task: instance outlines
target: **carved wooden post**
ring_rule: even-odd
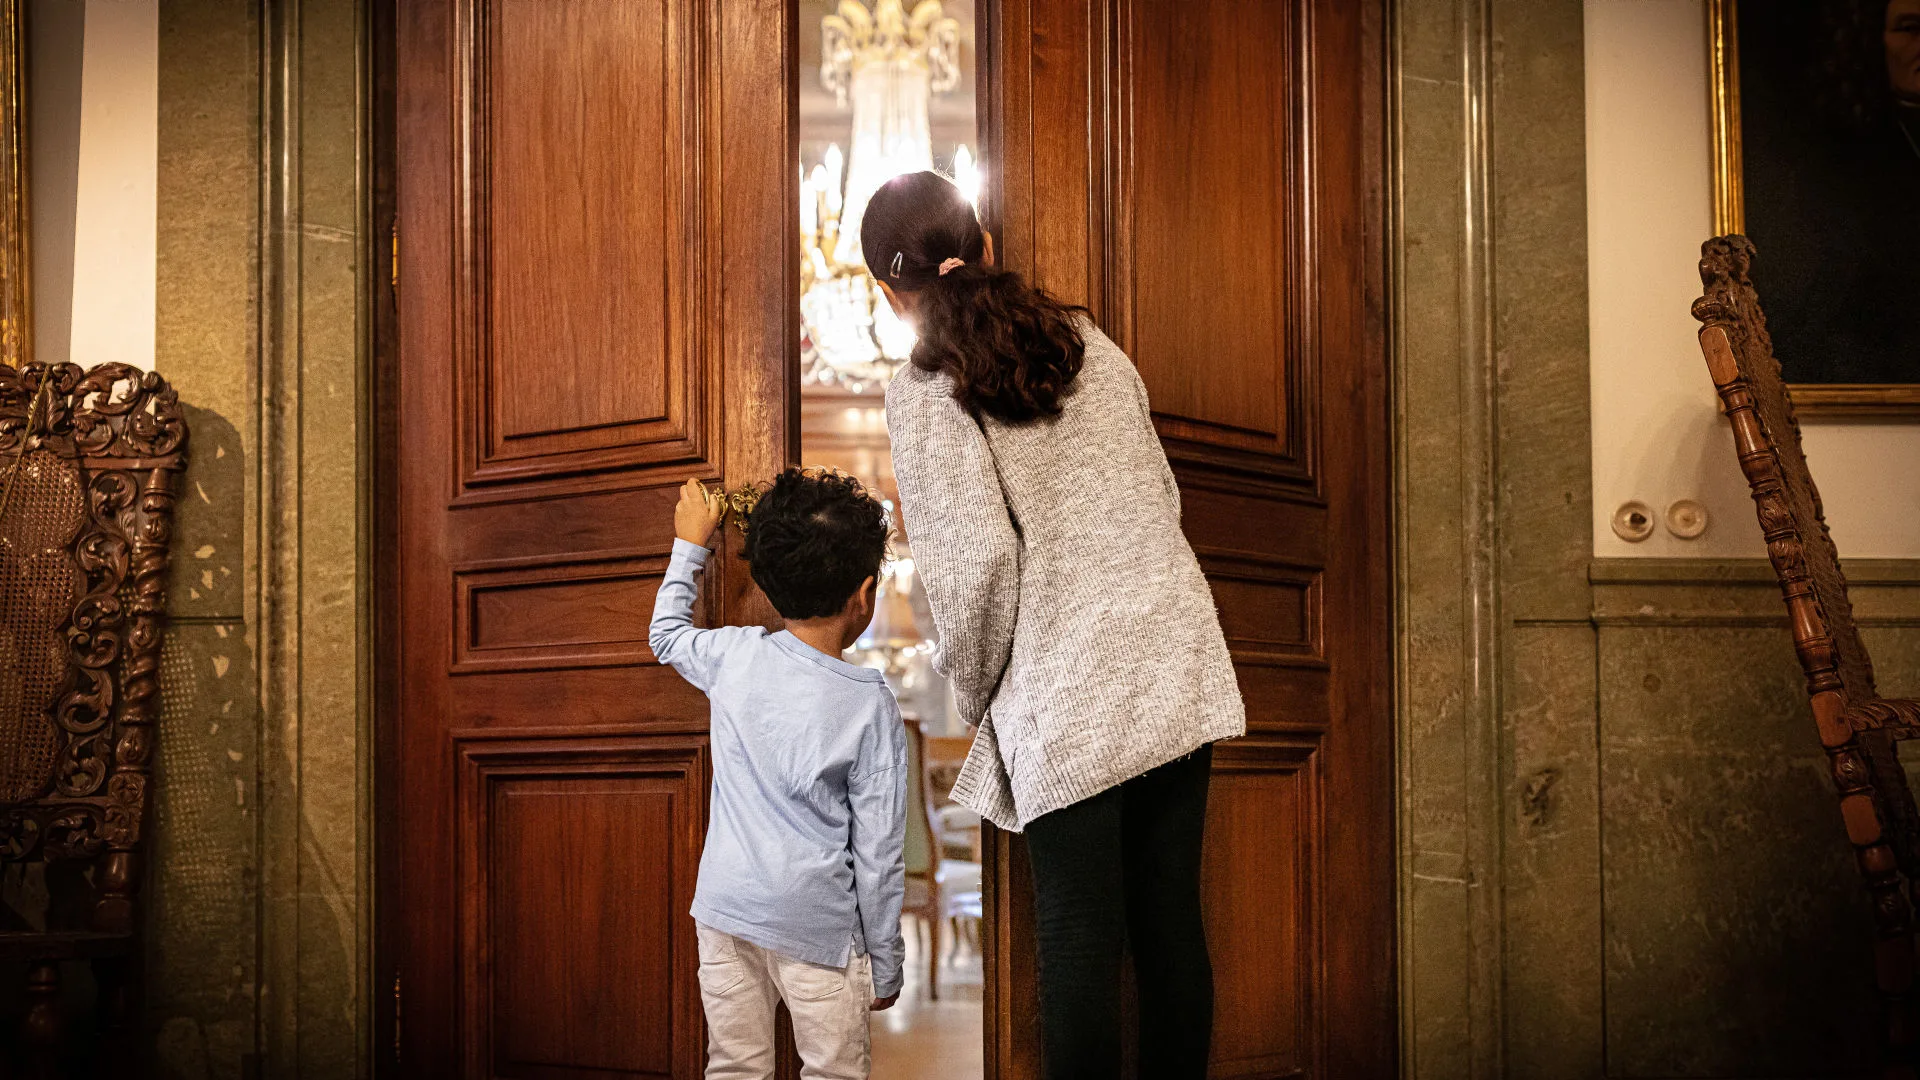
[[[98,929],[118,933],[132,932],[134,898],[140,883],[142,869],[137,851],[150,798],[152,726],[157,714],[160,652],[174,500],[172,470],[155,468],[146,472],[140,499],[142,523],[132,542],[131,579],[120,737],[113,751],[115,768],[108,789],[105,837],[109,851],[104,863],[95,923]]]

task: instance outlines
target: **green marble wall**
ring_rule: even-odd
[[[149,1012],[159,1050],[162,1077],[237,1077],[256,1040],[261,715],[250,612],[257,566],[250,476],[258,445],[254,360],[257,316],[259,46],[255,4],[231,1],[164,5],[160,23],[156,369],[174,382],[186,407],[192,441],[189,479],[180,501],[170,605],[173,616],[164,652],[152,869],[148,884]]]
[[[357,276],[362,262],[359,99],[360,15],[353,0],[168,0],[160,6],[157,366],[178,388],[192,424],[192,462],[181,510],[172,598],[175,617],[163,663],[164,703],[149,923],[149,1011],[161,1077],[347,1077],[365,1072],[367,864],[363,802],[367,797],[363,568],[363,352]]]
[[[1858,1048],[1874,1046],[1869,914],[1837,812],[1824,755],[1811,733],[1804,692],[1771,572],[1762,563],[1600,560],[1593,569],[1600,680],[1600,730],[1586,757],[1596,761],[1600,785],[1594,805],[1577,810],[1596,819],[1602,844],[1604,1032],[1612,1076],[1832,1076],[1861,1074],[1872,1062]],[[1920,686],[1920,567],[1910,562],[1850,563],[1856,611],[1885,692],[1908,695]]]
[[[1399,0],[1395,13],[1394,321],[1398,463],[1403,1074],[1420,1080],[1860,1076],[1870,1002],[1865,907],[1807,712],[1778,594],[1764,563],[1592,559],[1581,0]],[[1914,693],[1920,674],[1920,564],[1867,562],[1849,567],[1884,691]]]
[[[1396,5],[1394,85],[1398,102],[1392,200],[1397,219],[1392,255],[1392,336],[1395,346],[1398,724],[1401,1003],[1403,1076],[1472,1077],[1497,1075],[1484,1033],[1498,1024],[1498,951],[1485,946],[1499,926],[1498,891],[1486,889],[1483,868],[1498,862],[1493,796],[1483,778],[1495,750],[1493,658],[1498,635],[1489,591],[1498,542],[1489,510],[1497,478],[1489,434],[1495,373],[1488,310],[1491,245],[1483,176],[1488,132],[1483,109],[1467,107],[1485,98],[1486,56],[1471,44],[1484,38],[1486,11],[1469,0],[1407,0]]]
[[[1530,890],[1530,881],[1571,870],[1562,843],[1513,844],[1505,815],[1527,760],[1552,756],[1569,734],[1592,729],[1594,646],[1584,574],[1591,546],[1585,287],[1582,11],[1579,0],[1405,0],[1397,6],[1395,323],[1398,463],[1403,1072],[1417,1077],[1545,1076],[1529,1063],[1508,1069],[1507,1031],[1519,1010],[1538,1014],[1555,1065],[1581,1059],[1580,1032],[1553,1021],[1582,1009],[1566,967],[1593,961],[1557,943],[1539,967],[1514,962],[1504,943],[1511,930],[1562,937],[1591,922],[1592,903],[1560,889]],[[1567,795],[1594,780],[1569,765],[1545,780]]]

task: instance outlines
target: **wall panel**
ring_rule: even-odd
[[[1593,569],[1598,648],[1597,820],[1600,854],[1600,927],[1588,946],[1599,964],[1606,1075],[1623,1079],[1858,1075],[1872,1067],[1877,1006],[1871,984],[1871,918],[1812,721],[1778,589],[1762,561],[1600,560]],[[1920,568],[1900,562],[1850,562],[1857,621],[1874,656],[1883,693],[1920,690]]]

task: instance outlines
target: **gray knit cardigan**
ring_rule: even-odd
[[[1078,802],[1211,742],[1245,733],[1244,709],[1209,588],[1180,526],[1180,495],[1151,420],[1145,387],[1126,355],[1090,323],[1083,323],[1085,362],[1056,417],[1019,425],[972,417],[952,396],[950,378],[907,365],[889,385],[886,411],[906,530],[940,638],[935,667],[951,679],[962,717],[979,728],[953,793],[955,800],[1014,832],[1045,813]]]

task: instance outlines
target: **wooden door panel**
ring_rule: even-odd
[[[696,953],[685,912],[692,895],[704,825],[708,769],[704,741],[697,737],[614,737],[578,732],[532,739],[458,732],[463,917],[461,951],[467,965],[463,1018],[468,1076],[546,1078],[697,1076],[703,1057],[698,1003],[678,991],[679,974]]]
[[[1201,557],[1201,565],[1212,586],[1229,652],[1239,664],[1321,667],[1325,664],[1322,635],[1321,580],[1324,572],[1319,567],[1209,554]]]
[[[1234,0],[1127,0],[1114,6],[1123,58],[1109,148],[1117,194],[1114,227],[1113,327],[1132,342],[1134,358],[1169,435],[1294,458],[1288,414],[1299,389],[1288,384],[1303,311],[1289,291],[1301,261],[1289,247],[1297,236],[1295,163],[1301,156],[1296,116],[1301,86],[1291,59],[1302,4],[1243,3]],[[1232,318],[1193,317],[1231,304]]]
[[[1204,860],[1217,996],[1214,1077],[1385,1077],[1394,1071],[1392,787],[1389,699],[1385,354],[1381,329],[1381,5],[1375,0],[1290,0],[1252,5],[1216,0],[1005,0],[991,9],[985,66],[991,80],[987,112],[1003,183],[988,198],[1008,262],[1060,296],[1082,303],[1138,364],[1183,495],[1183,525],[1210,580],[1248,711],[1249,738],[1219,747]],[[1008,869],[1023,860],[1016,841],[994,838],[993,910],[1007,914],[991,939],[999,995],[988,1056],[994,1080],[1035,1077],[1037,1060],[1008,1039],[1035,1006],[1033,983],[1014,959],[1031,947],[1031,914]]]
[[[1257,736],[1219,746],[1209,796],[1207,832],[1208,858],[1202,881],[1215,975],[1214,1077],[1286,1077],[1307,1073],[1313,1042],[1314,959],[1320,953],[1313,886],[1321,880],[1319,836],[1320,790],[1315,739]]]
[[[622,558],[670,550],[673,537],[671,517],[678,490],[661,484],[647,469],[630,469],[602,476],[600,483],[652,484],[629,490],[570,492],[564,500],[554,500],[549,485],[525,483],[503,489],[488,503],[454,502],[461,527],[449,532],[447,556],[460,566],[495,567],[562,557]],[[703,461],[692,467],[714,472],[715,462]]]
[[[557,670],[602,666],[633,666],[653,660],[646,640],[652,605],[668,564],[665,557],[639,559],[561,560],[502,568],[455,568],[455,674],[513,670]]]
[[[461,270],[454,298],[461,366],[461,495],[471,500],[507,482],[523,497],[529,481],[597,473],[600,479],[569,484],[572,491],[633,482],[636,466],[684,467],[704,461],[717,435],[708,336],[698,332],[713,316],[705,275],[704,209],[712,193],[699,183],[706,134],[697,122],[704,71],[697,45],[708,33],[706,8],[660,0],[460,0],[455,11],[461,108],[455,119],[455,199],[465,216],[455,253]]]
[[[1320,497],[1221,475],[1182,460],[1183,523],[1213,590],[1230,653],[1235,662],[1251,730],[1323,729],[1331,702],[1332,684],[1327,652],[1327,571],[1331,553],[1328,508]],[[1169,439],[1169,454],[1177,453],[1174,441]]]
[[[392,907],[389,956],[402,1009],[393,1076],[698,1077],[704,1051],[689,904],[705,829],[707,699],[650,654],[646,623],[671,550],[674,489],[689,476],[735,484],[770,477],[794,452],[795,283],[792,14],[783,0],[400,0],[395,64],[398,354],[385,419],[393,433],[392,626],[395,673],[390,827],[400,831],[381,880]],[[771,614],[735,555],[739,536],[729,529],[704,581],[700,618],[711,624],[765,622]]]
[[[705,696],[670,669],[654,666],[637,674],[628,668],[586,668],[561,672],[543,671],[477,674],[459,677],[447,690],[444,703],[448,724],[463,727],[507,727],[526,730],[588,726],[641,726],[677,729],[696,722],[703,727],[709,704]]]
[[[1243,554],[1251,559],[1311,566],[1325,566],[1338,542],[1328,534],[1331,522],[1327,500],[1316,492],[1300,490],[1295,484],[1268,483],[1223,469],[1198,467],[1187,470],[1182,485],[1183,520],[1205,531],[1194,543],[1226,558]],[[1192,445],[1164,438],[1171,452],[1192,449]],[[1155,405],[1156,422],[1162,422]],[[1178,464],[1191,459],[1176,458]]]
[[[605,11],[548,0],[491,0],[475,4],[491,46],[479,69],[487,102],[485,154],[475,168],[487,177],[487,229],[490,292],[494,303],[493,373],[505,391],[493,398],[494,453],[515,441],[567,434],[612,445],[635,440],[614,428],[668,417],[668,383],[679,364],[667,359],[684,340],[675,338],[667,317],[675,295],[685,296],[686,278],[679,260],[680,184],[698,148],[682,142],[678,115],[684,98],[690,23],[666,0],[624,3]]]

